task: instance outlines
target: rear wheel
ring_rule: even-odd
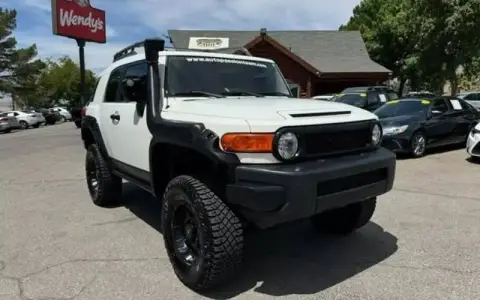
[[[376,198],[370,198],[372,199],[365,200],[361,202],[357,202],[344,207],[338,208],[313,216],[311,220],[315,229],[324,233],[344,235],[349,234],[367,224],[373,215],[376,207]]]
[[[29,126],[27,122],[25,121],[21,121],[19,122],[21,129],[26,130],[24,129],[28,129]]]
[[[120,202],[122,194],[122,179],[111,172],[97,145],[93,144],[88,147],[86,155],[86,160],[85,165],[87,185],[93,202],[98,206],[105,207],[116,205]]]
[[[410,147],[411,147],[410,151],[412,156],[416,158],[424,156],[426,151],[426,137],[424,133],[420,131],[418,131],[413,134]]]
[[[205,290],[216,286],[230,278],[234,275],[241,265],[243,253],[243,231],[241,222],[235,215],[205,184],[190,176],[180,176],[173,179],[168,185],[163,197],[162,227],[165,244],[170,261],[176,274],[180,281],[193,290]]]

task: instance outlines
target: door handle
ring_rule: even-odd
[[[115,114],[110,115],[111,120],[113,121],[117,120],[115,121],[120,121],[120,116],[118,112],[113,113]]]

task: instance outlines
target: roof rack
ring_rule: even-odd
[[[209,49],[197,49],[187,48],[169,47],[165,47],[166,52],[167,51],[182,51],[201,52],[222,53],[236,54],[239,55],[254,56],[244,47],[235,47],[229,48]]]
[[[136,50],[135,52],[135,48],[136,48],[144,46],[145,42],[146,41],[142,41],[133,44],[119,51],[115,54],[114,55],[113,62],[115,62],[126,57],[131,56],[137,54]]]
[[[244,47],[227,48],[213,49],[199,49],[183,48],[169,47],[165,47],[164,50],[167,51],[184,51],[201,52],[224,53],[232,54],[250,56],[254,56]],[[142,41],[133,44],[117,52],[114,56],[113,63],[119,60],[129,56],[136,55],[137,53],[135,50],[136,48],[143,47],[146,41]]]

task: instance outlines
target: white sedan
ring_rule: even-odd
[[[472,129],[468,137],[467,142],[466,150],[468,154],[474,158],[479,158],[480,160],[480,123],[479,123]]]
[[[36,128],[45,123],[45,119],[42,114],[33,112],[31,113],[24,112],[20,111],[7,111],[9,112],[5,112],[7,116],[12,117],[16,117],[22,129],[26,129],[30,127],[30,126]]]

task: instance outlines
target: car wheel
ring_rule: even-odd
[[[243,257],[243,231],[241,222],[231,210],[204,183],[190,176],[180,176],[173,179],[168,185],[163,197],[162,226],[165,245],[170,261],[177,276],[182,283],[194,290],[204,290],[212,288],[229,279],[234,275],[241,265]]]
[[[426,137],[424,133],[420,131],[418,131],[413,134],[411,141],[410,150],[412,156],[416,158],[424,156],[426,151]]]
[[[373,215],[376,207],[376,198],[372,198],[364,201],[354,203],[344,207],[333,209],[311,217],[312,224],[317,231],[330,234],[347,235],[367,224]]]
[[[12,129],[7,129],[2,132],[5,134],[7,134],[12,132]]]
[[[88,147],[86,155],[86,160],[85,165],[87,185],[91,198],[95,205],[102,207],[111,207],[119,204],[122,196],[122,179],[111,172],[97,145],[93,144]]]
[[[40,127],[40,124],[36,124],[31,127],[38,128]]]
[[[67,122],[67,120],[65,116],[62,116],[61,119],[62,124],[63,123]]]
[[[28,129],[29,126],[27,122],[23,121],[19,121],[19,122],[21,129],[26,130],[24,129]]]

